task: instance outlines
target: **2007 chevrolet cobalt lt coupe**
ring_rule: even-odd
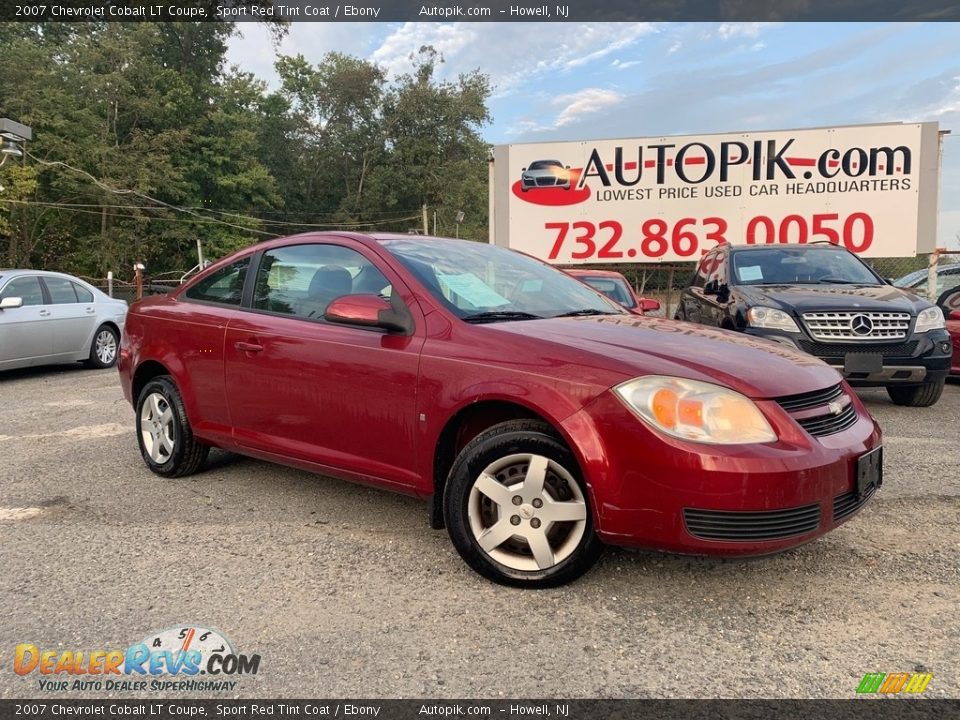
[[[734,556],[766,554],[794,547],[831,530],[861,508],[881,484],[880,429],[836,371],[815,358],[772,342],[676,321],[634,316],[566,274],[522,254],[475,242],[413,236],[310,233],[261,243],[220,261],[169,295],[136,302],[128,316],[119,365],[124,394],[135,407],[136,432],[143,458],[152,472],[168,478],[198,472],[211,446],[427,498],[433,527],[446,527],[457,550],[472,569],[500,583],[529,587],[553,586],[572,580],[592,566],[604,543],[686,553]]]

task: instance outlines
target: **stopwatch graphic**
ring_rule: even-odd
[[[141,642],[149,648],[150,653],[168,651],[172,653],[195,651],[200,651],[200,660],[197,664],[200,668],[205,668],[211,655],[218,654],[225,656],[234,654],[231,644],[219,631],[197,625],[181,625],[148,634]]]

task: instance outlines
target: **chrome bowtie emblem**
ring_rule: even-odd
[[[853,333],[863,336],[868,335],[873,331],[873,321],[867,316],[862,314],[858,314],[851,319],[850,326]]]

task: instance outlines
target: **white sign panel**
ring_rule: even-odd
[[[932,250],[935,246],[939,147],[937,123],[837,127],[822,129],[500,146],[496,148],[491,193],[493,200],[493,241],[557,264],[631,263],[694,260],[719,243],[746,244],[833,242],[865,257],[901,257]]]

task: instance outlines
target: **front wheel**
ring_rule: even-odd
[[[119,333],[112,327],[105,324],[96,329],[89,352],[88,365],[100,369],[112,367],[116,363],[119,344]]]
[[[195,473],[203,466],[210,447],[198,441],[193,434],[178,388],[169,376],[160,376],[147,383],[140,393],[136,410],[136,430],[141,454],[149,469],[158,475],[170,478],[181,477]]]
[[[926,407],[934,405],[941,397],[945,383],[945,378],[919,385],[903,386],[892,385],[886,387],[889,396],[894,404],[903,406]]]
[[[483,576],[501,584],[530,588],[559,586],[575,579],[593,566],[603,547],[595,534],[585,487],[572,454],[544,423],[520,419],[499,424],[479,435],[463,449],[453,466],[444,493],[445,522],[454,545],[468,565]]]

